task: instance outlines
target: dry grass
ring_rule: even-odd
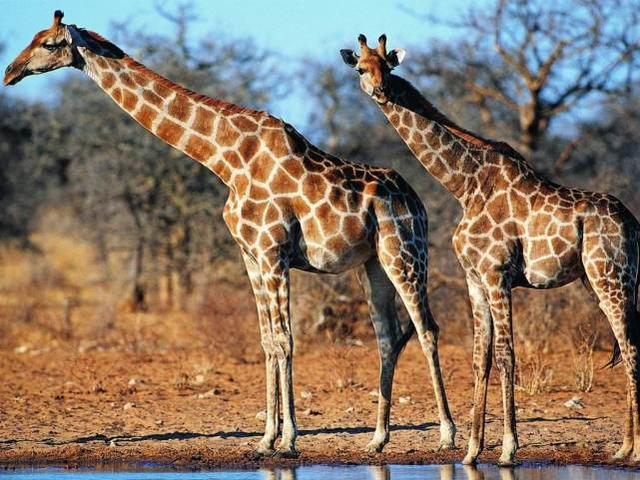
[[[78,236],[57,229],[57,223],[46,219],[41,230],[31,239],[37,250],[25,251],[10,247],[0,248],[0,348],[32,352],[62,348],[83,352],[114,349],[139,353],[200,348],[210,352],[220,352],[237,363],[261,362],[263,357],[254,300],[242,263],[236,258],[225,258],[214,261],[195,277],[196,289],[185,310],[166,307],[159,295],[150,295],[149,311],[133,313],[127,308],[129,263],[116,255],[107,267],[99,265],[95,251]],[[577,285],[556,290],[540,292],[520,290],[514,292],[514,332],[517,354],[516,377],[518,388],[530,396],[557,387],[575,388],[580,391],[593,391],[594,351],[608,347],[609,327],[600,317],[596,303]],[[357,378],[355,360],[359,340],[370,340],[374,337],[363,296],[355,275],[321,276],[295,272],[292,277],[292,314],[298,354],[317,347],[318,342],[327,342],[335,376],[330,388],[347,391],[360,388],[362,380]],[[430,301],[441,328],[441,345],[467,345],[471,342],[471,325],[466,292],[447,283],[431,293]],[[213,367],[203,360],[202,365],[185,365],[173,383],[176,389],[189,389],[196,377],[208,374]],[[548,359],[551,353],[564,350],[573,360],[573,378],[556,377]],[[468,367],[443,364],[447,382],[451,383],[456,370]],[[88,389],[99,388],[99,379],[88,379]]]
[[[531,396],[541,393],[547,392],[551,389],[553,377],[553,370],[550,364],[543,354],[539,352],[526,352],[519,360],[516,376],[516,388]]]
[[[240,290],[235,286],[225,283],[218,283],[209,295],[204,296],[199,305],[195,317],[195,321],[201,334],[206,347],[224,352],[234,360],[241,363],[255,361],[257,356],[261,355],[259,329],[255,304],[251,292],[248,288]]]
[[[520,347],[520,351],[517,357],[516,380],[516,387],[527,394],[532,395],[549,391],[553,377],[553,370],[546,359],[547,355],[550,351],[554,333],[556,329],[553,316],[544,296],[535,294],[531,300],[525,305],[525,309],[519,317],[520,323],[516,329],[516,340]]]
[[[327,377],[331,382],[330,387],[339,390],[358,389],[363,385],[358,380],[356,374],[356,359],[358,356],[356,349],[361,348],[341,341],[335,341],[327,346],[327,357],[330,358],[332,375]]]
[[[592,325],[592,321],[579,326],[571,332],[570,338],[573,367],[575,386],[580,392],[590,392],[593,387],[594,365],[594,350],[599,338],[599,334]]]

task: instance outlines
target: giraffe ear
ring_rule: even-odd
[[[340,53],[344,62],[345,63],[351,67],[355,67],[358,63],[359,57],[353,50],[347,49],[342,49],[341,48]]]
[[[392,69],[396,67],[401,64],[404,59],[406,55],[406,49],[394,49],[387,53],[387,62]]]

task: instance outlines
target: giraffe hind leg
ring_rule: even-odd
[[[619,364],[622,360],[620,346],[617,340],[618,339],[614,339],[614,345],[612,351],[612,355],[610,359],[607,363],[602,366],[602,368],[612,368]],[[585,274],[581,279],[581,281],[591,297],[597,302],[599,301],[598,296],[589,282],[588,276]]]
[[[378,413],[375,434],[365,449],[370,453],[380,453],[389,439],[390,410],[392,401],[392,384],[398,357],[413,332],[413,327],[403,333],[396,313],[395,300],[395,289],[382,268],[377,258],[372,258],[365,265],[365,274],[360,276],[361,283],[367,297],[371,319],[376,335],[380,360]]]
[[[430,369],[434,393],[439,414],[440,428],[440,438],[439,449],[448,449],[455,448],[454,440],[456,429],[449,410],[446,394],[439,361],[438,348],[438,336],[439,328],[430,310],[427,298],[427,275],[426,244],[413,249],[418,255],[402,249],[394,251],[385,246],[385,242],[381,241],[379,248],[381,265],[400,296],[408,312],[417,333],[418,338]]]
[[[587,272],[591,286],[598,298],[600,307],[607,318],[611,327],[620,350],[620,354],[627,378],[627,406],[625,414],[623,441],[621,446],[614,455],[614,459],[624,459],[630,457],[632,461],[636,462],[640,461],[640,417],[639,413],[640,393],[640,377],[638,352],[640,347],[640,319],[636,308],[636,289],[630,287],[630,282],[624,282],[617,279],[617,275],[606,275],[594,268],[588,268]]]

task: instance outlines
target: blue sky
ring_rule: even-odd
[[[283,69],[288,72],[287,59],[310,58],[341,62],[338,52],[339,48],[355,48],[357,35],[362,32],[373,40],[381,33],[388,33],[390,47],[409,47],[452,34],[446,27],[434,25],[407,12],[407,10],[432,13],[435,7],[442,18],[456,18],[456,14],[474,2],[467,0],[430,1],[410,0],[326,0],[320,1],[298,0],[195,0],[193,4],[199,17],[193,32],[195,38],[213,31],[235,37],[252,37],[262,47],[279,53],[283,59]],[[0,0],[3,13],[0,23],[0,40],[6,46],[0,60],[3,67],[30,41],[34,33],[50,25],[53,11],[59,8],[65,12],[65,22],[85,27],[109,37],[112,32],[112,21],[128,21],[138,28],[157,33],[170,32],[171,25],[155,13],[154,0],[109,0],[105,1],[71,0]],[[30,99],[47,101],[52,99],[51,83],[69,74],[79,75],[79,72],[59,71],[40,77],[32,77],[6,91],[7,94]],[[299,125],[306,121],[307,112],[295,93],[273,105],[273,113]],[[164,5],[169,8],[173,2],[164,1]]]

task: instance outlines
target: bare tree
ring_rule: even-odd
[[[37,209],[46,199],[51,186],[64,183],[67,159],[53,154],[49,142],[54,141],[61,132],[61,126],[57,123],[46,106],[7,96],[4,90],[0,93],[0,241],[16,241],[22,245],[29,245],[29,236],[35,223]],[[0,54],[4,49],[0,43]]]
[[[539,0],[499,0],[490,7],[474,7],[467,11],[459,21],[449,22],[450,26],[461,29],[464,38],[453,44],[438,44],[421,55],[421,62],[412,62],[414,73],[438,76],[449,89],[454,85],[463,90],[464,100],[478,111],[487,133],[500,135],[512,131],[521,148],[529,155],[539,149],[541,139],[557,116],[587,105],[585,101],[619,94],[629,90],[637,75],[638,55],[640,48],[640,2],[636,0],[573,0],[558,2]],[[431,20],[442,21],[428,16]]]
[[[101,257],[106,259],[113,254],[126,257],[130,263],[129,278],[115,279],[128,286],[131,307],[142,310],[161,296],[169,307],[175,304],[185,308],[194,288],[194,275],[226,252],[225,247],[231,240],[220,219],[227,192],[225,187],[202,166],[142,131],[141,127],[112,105],[111,100],[84,78],[71,75],[60,87],[61,101],[55,108],[55,117],[69,132],[56,144],[58,155],[72,159],[68,169],[70,181],[63,200],[72,205],[87,228],[87,233],[102,252]],[[158,36],[128,30],[126,25],[119,25],[117,42],[146,64],[168,77],[195,90],[215,97],[258,108],[265,107],[282,82],[274,73],[270,56],[247,39],[217,39],[215,35],[209,35],[201,41],[193,41],[190,28],[193,17],[183,5],[174,13],[161,10],[161,15],[174,24],[176,35]]]

